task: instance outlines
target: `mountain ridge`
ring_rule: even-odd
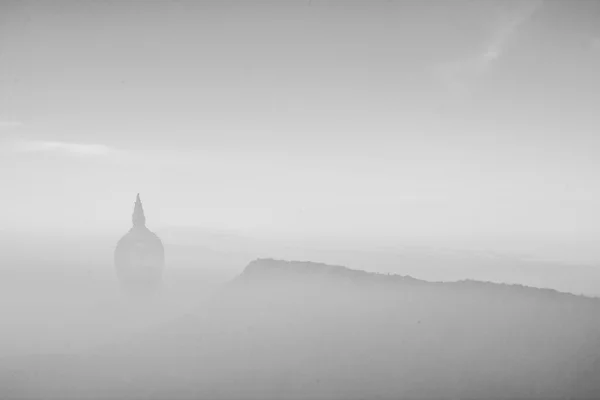
[[[466,279],[455,281],[433,281],[415,278],[409,275],[389,274],[354,269],[339,265],[308,261],[294,261],[271,258],[257,258],[249,263],[244,269],[233,281],[278,278],[291,278],[300,276],[313,278],[322,277],[332,278],[336,277],[353,281],[357,283],[376,282],[430,286],[444,286],[456,288],[461,287],[479,287],[487,289],[497,290],[530,291],[547,295],[555,295],[589,300],[600,304],[600,298],[586,295],[560,291],[552,288],[543,288],[514,283],[502,283],[472,279]]]

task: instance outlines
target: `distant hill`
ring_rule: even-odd
[[[275,240],[253,238],[231,232],[177,227],[166,227],[155,230],[164,243],[166,258],[165,280],[169,280],[181,269],[211,269],[230,278],[238,274],[253,259],[271,257],[282,259],[309,260],[330,264],[344,265],[350,268],[374,272],[408,275],[421,279],[435,281],[455,281],[467,279],[550,288],[564,292],[600,297],[600,267],[596,265],[579,265],[478,251],[461,251],[432,247],[401,245],[390,247],[369,246],[363,243],[320,243],[289,240],[283,237]],[[122,236],[122,229],[111,232],[74,236],[68,233],[52,235],[38,233],[0,234],[0,285],[16,286],[4,279],[5,270],[15,267],[20,271],[39,266],[44,268],[50,263],[65,266],[75,265],[100,270],[113,267],[113,253],[117,240]]]
[[[409,275],[422,279],[440,281],[454,281],[467,279],[516,284],[553,289],[565,292],[600,297],[600,267],[592,263],[580,264],[573,262],[557,261],[558,259],[542,259],[518,255],[485,251],[446,249],[433,246],[419,246],[404,244],[400,241],[393,247],[367,245],[366,243],[326,242],[291,240],[285,238],[257,239],[232,232],[211,230],[189,227],[167,227],[156,231],[167,245],[174,244],[210,249],[225,254],[231,259],[235,258],[235,262],[221,263],[222,267],[238,271],[240,259],[247,263],[253,259],[269,256],[282,259],[311,260],[329,264],[340,264],[351,268],[376,272]],[[209,260],[203,256],[197,259],[206,265]]]
[[[324,264],[259,259],[250,263],[245,270],[197,312],[144,334],[82,356],[20,359],[1,364],[0,383],[2,398],[155,399],[373,399],[600,399],[600,300],[543,289],[469,281],[450,283],[434,283],[403,276],[377,274]]]

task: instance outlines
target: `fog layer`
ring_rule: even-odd
[[[242,274],[187,316],[76,356],[19,358],[2,367],[2,377],[8,398],[223,398],[231,399],[354,398],[490,398],[596,398],[600,391],[595,378],[600,370],[600,304],[598,300],[525,287],[468,282],[456,283],[428,283],[408,277],[377,275],[319,264],[259,260],[250,264]]]

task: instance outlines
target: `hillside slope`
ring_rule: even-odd
[[[560,293],[555,291],[477,282],[431,283],[407,277],[381,275],[321,264],[257,259],[205,307],[195,314],[130,340],[81,357],[22,360],[14,363],[1,374],[4,398],[109,398],[340,399],[380,398],[387,399],[436,399],[459,398],[486,399],[517,399],[600,398],[600,389],[596,382],[600,368],[600,300]]]

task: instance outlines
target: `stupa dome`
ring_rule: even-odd
[[[146,227],[146,221],[142,204],[138,193],[132,218],[133,226],[118,242],[114,254],[114,259],[117,275],[123,287],[129,291],[152,291],[160,288],[165,261],[163,244],[159,237]]]

